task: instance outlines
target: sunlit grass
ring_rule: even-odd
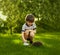
[[[12,40],[12,42],[16,44],[20,44],[21,40],[17,39],[16,40]]]
[[[21,38],[21,34],[17,34],[17,33],[12,35],[10,34],[4,34],[0,33],[0,55],[60,55],[60,36],[59,32],[57,33],[42,33],[36,34],[35,39],[34,37],[34,41],[39,41],[43,43],[43,46],[38,47],[30,46],[23,46],[23,43]]]

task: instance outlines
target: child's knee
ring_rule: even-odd
[[[27,29],[25,32],[25,33],[28,37],[29,32]]]
[[[34,37],[34,33],[32,32],[31,31],[30,36]]]
[[[26,33],[24,33],[24,38],[27,39],[28,38],[28,34]]]

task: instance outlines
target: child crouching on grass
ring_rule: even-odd
[[[35,19],[33,15],[31,14],[30,14],[26,16],[24,25],[22,27],[22,35],[23,43],[24,45],[28,45],[30,44],[26,41],[29,40],[31,44],[33,43],[33,39],[36,32],[36,25],[34,21]]]

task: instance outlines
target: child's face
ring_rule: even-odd
[[[26,23],[30,26],[34,23],[32,22],[27,21]]]

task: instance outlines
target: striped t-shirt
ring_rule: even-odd
[[[28,24],[26,22],[22,27],[22,32],[24,32],[26,30],[35,30],[36,28],[36,24],[34,23],[30,26],[26,25]]]

